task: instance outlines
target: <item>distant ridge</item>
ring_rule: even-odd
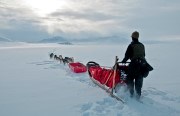
[[[60,36],[54,36],[54,37],[41,40],[41,41],[38,42],[42,43],[70,43],[67,41],[68,40]]]
[[[90,42],[95,43],[123,43],[127,42],[127,39],[122,37],[116,36],[99,37],[90,38],[90,37],[78,39],[68,38],[68,39],[64,37],[59,36],[56,36],[49,38],[41,40],[41,41],[38,42],[41,43],[56,43],[69,45],[73,44],[70,42],[77,43],[82,43],[80,42],[85,43],[92,43]]]
[[[4,37],[0,37],[0,42],[10,42],[13,41],[9,39]]]

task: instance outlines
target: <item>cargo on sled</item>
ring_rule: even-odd
[[[86,66],[87,66],[89,75],[92,81],[107,92],[110,93],[111,96],[116,98],[116,99],[121,101],[124,102],[121,98],[119,98],[113,94],[113,90],[114,90],[117,84],[126,84],[127,73],[128,71],[128,67],[127,65],[120,62],[118,62],[118,58],[116,56],[115,64],[112,68],[108,67],[101,66],[97,63],[92,61],[88,62]]]
[[[69,67],[73,72],[78,73],[83,73],[87,71],[87,67],[83,64],[79,62],[71,62],[73,63],[69,63]]]

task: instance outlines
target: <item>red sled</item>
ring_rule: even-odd
[[[128,71],[128,65],[125,64],[121,62],[118,62],[118,58],[116,55],[115,64],[112,68],[103,66],[100,66],[98,63],[91,61],[86,64],[90,78],[93,82],[108,93],[112,97],[123,103],[125,103],[125,102],[121,97],[114,94],[114,90],[116,93],[118,89],[115,89],[122,86],[126,86],[126,82]]]
[[[96,63],[91,61],[92,62],[88,62],[87,64],[88,70],[88,72],[90,76],[90,78],[92,78],[98,82],[100,83],[98,84],[105,85],[109,88],[113,88],[114,85],[115,87],[118,83],[122,84],[125,84],[126,82],[126,78],[127,74],[126,74],[128,66],[122,65],[118,65],[117,70],[113,70],[115,69],[101,67],[100,65]]]
[[[87,67],[83,64],[79,62],[74,62],[76,63],[69,63],[69,66],[72,71],[76,73],[83,73],[87,71]]]

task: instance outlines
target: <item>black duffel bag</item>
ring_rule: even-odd
[[[149,74],[149,72],[153,70],[153,68],[145,59],[144,61],[141,65],[141,72],[143,77],[146,78]]]

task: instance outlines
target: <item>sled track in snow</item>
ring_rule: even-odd
[[[180,112],[180,108],[179,110],[180,105],[180,97],[173,96],[167,93],[168,92],[161,91],[155,88],[150,87],[142,91],[142,99],[143,103],[138,102],[134,99],[129,98],[129,94],[128,93],[124,93],[127,103],[123,104],[112,98],[107,95],[102,100],[98,100],[94,102],[91,102],[85,103],[81,105],[79,110],[82,114],[83,116],[100,115],[108,115],[122,116],[126,115],[133,116],[143,116],[147,114],[150,114],[156,116],[179,116]],[[44,67],[44,69],[60,69],[66,71],[66,76],[70,79],[72,79],[81,83],[85,83],[86,85],[98,88],[100,88],[92,82],[89,78],[89,75],[86,73],[78,74],[71,72],[68,66],[67,65],[59,64],[49,61],[44,61],[42,62],[37,62],[29,63],[35,65]],[[172,104],[176,106],[179,106],[179,107],[172,107]]]

